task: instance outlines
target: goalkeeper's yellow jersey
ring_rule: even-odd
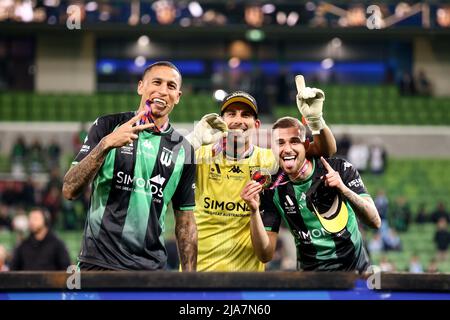
[[[198,252],[197,271],[264,271],[264,264],[260,262],[255,254],[251,241],[250,228],[250,212],[246,203],[239,195],[253,173],[261,168],[267,168],[272,174],[277,168],[277,163],[271,150],[255,146],[250,156],[239,161],[227,159],[222,152],[214,158],[212,154],[212,145],[200,147],[196,152],[197,164],[195,199],[196,204],[195,211],[198,233]]]

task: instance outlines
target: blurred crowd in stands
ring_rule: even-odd
[[[399,93],[404,96],[432,96],[433,90],[432,83],[427,75],[424,70],[419,70],[416,76],[409,72],[404,72],[398,83]]]

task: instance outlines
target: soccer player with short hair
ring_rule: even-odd
[[[253,246],[258,257],[263,263],[271,260],[275,251],[278,232],[283,219],[294,237],[297,248],[298,269],[309,271],[365,271],[369,265],[369,261],[358,226],[357,217],[369,226],[379,228],[381,224],[379,214],[356,169],[347,161],[337,158],[328,159],[312,157],[307,154],[308,145],[305,141],[305,127],[295,118],[285,117],[278,120],[273,126],[273,136],[272,149],[278,160],[280,168],[274,179],[278,182],[276,188],[263,190],[262,186],[254,181],[247,184],[241,194],[251,211],[250,227]]]
[[[63,194],[68,199],[74,199],[92,182],[91,200],[86,222],[82,246],[79,256],[79,266],[81,270],[152,270],[166,268],[167,254],[162,237],[167,206],[171,200],[175,213],[175,230],[182,271],[195,271],[197,255],[197,232],[193,212],[194,204],[195,161],[193,147],[181,134],[177,133],[169,122],[169,114],[180,100],[182,78],[178,69],[171,62],[159,61],[147,67],[137,87],[137,93],[142,97],[137,112],[126,112],[99,117],[94,123],[81,149],[64,178]]]
[[[251,212],[248,206],[240,196],[240,192],[250,179],[253,173],[262,169],[266,169],[274,173],[277,169],[277,163],[270,149],[260,148],[252,143],[252,133],[260,127],[261,123],[258,117],[258,110],[256,101],[249,93],[237,91],[226,96],[221,105],[220,116],[216,114],[208,114],[195,126],[194,130],[188,137],[196,150],[197,167],[196,182],[196,200],[195,215],[198,232],[198,271],[264,271],[264,265],[257,257],[253,248],[250,233],[250,218]],[[314,130],[314,140],[309,150],[309,155],[332,155],[336,150],[334,137],[322,118],[322,105],[324,97],[323,92],[321,96],[311,95],[309,105],[304,106],[302,113],[316,130]]]

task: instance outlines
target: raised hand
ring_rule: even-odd
[[[227,125],[219,115],[214,113],[204,115],[202,118],[195,126],[193,131],[186,137],[188,141],[192,144],[195,150],[201,146],[215,143],[221,138],[226,136],[228,129]]]
[[[252,180],[252,181],[248,182],[241,192],[241,197],[247,204],[252,212],[256,212],[259,208],[260,201],[260,197],[259,194],[262,190],[263,189],[261,184],[257,182]]]
[[[105,137],[105,143],[107,148],[109,149],[121,147],[130,143],[138,138],[138,133],[144,130],[155,127],[154,123],[146,123],[141,125],[137,125],[138,121],[145,115],[146,111],[142,111],[136,115],[128,121],[120,126],[114,131]]]
[[[321,129],[325,126],[325,123],[322,114],[323,107],[323,103],[325,99],[325,94],[321,89],[306,87],[305,81],[303,75],[297,75],[295,79],[297,90],[297,94],[296,98],[297,106],[300,112],[305,119],[307,123],[313,134],[319,134]]]
[[[342,193],[346,187],[341,178],[339,172],[335,171],[326,160],[322,157],[320,159],[321,161],[328,173],[324,176],[325,185],[329,187],[334,187],[338,188]]]

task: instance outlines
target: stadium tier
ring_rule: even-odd
[[[326,118],[329,123],[338,124],[387,124],[410,125],[450,125],[450,98],[435,98],[399,95],[396,86],[327,85],[320,87],[326,92]],[[139,97],[133,93],[127,94],[108,94],[104,93],[92,95],[75,95],[63,94],[59,95],[24,93],[0,93],[0,121],[92,121],[100,115],[136,109],[139,102]],[[172,122],[192,122],[198,120],[206,113],[217,111],[217,103],[210,94],[184,94],[175,112],[171,116]],[[298,116],[298,112],[294,102],[290,105],[275,105],[271,107],[275,118],[288,115]]]

